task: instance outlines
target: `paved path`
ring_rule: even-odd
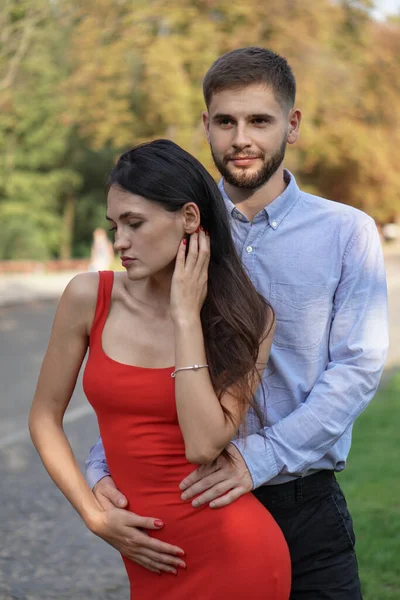
[[[0,600],[128,600],[129,594],[125,572],[118,553],[90,533],[48,477],[29,439],[27,428],[27,416],[39,370],[48,339],[56,305],[54,301],[0,309],[0,380],[1,384],[0,425]],[[97,439],[98,431],[95,417],[82,392],[79,382],[66,415],[66,432],[75,453],[82,467],[90,444]]]
[[[387,371],[393,371],[396,367],[400,367],[400,255],[394,254],[386,257],[386,265],[389,299],[389,314],[390,336],[390,345],[388,357],[386,364]]]
[[[24,304],[40,300],[49,300],[58,298],[72,277],[78,273],[75,271],[68,271],[68,272],[48,274],[42,273],[36,273],[5,275],[0,275],[0,306],[14,306],[18,304]]]

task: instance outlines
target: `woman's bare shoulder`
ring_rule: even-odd
[[[90,332],[96,309],[99,281],[99,274],[94,272],[92,273],[82,273],[74,276],[68,284],[63,294],[59,304],[57,312],[61,318],[67,319],[71,326],[77,327],[83,331]]]
[[[63,336],[68,339],[72,336],[87,336],[90,330],[96,310],[99,275],[96,273],[82,273],[72,278],[66,287],[59,301],[53,323],[52,336],[59,339]]]
[[[74,276],[68,284],[64,292],[64,296],[67,296],[68,300],[73,303],[88,305],[96,304],[99,284],[99,273],[95,272],[91,273],[81,273]]]

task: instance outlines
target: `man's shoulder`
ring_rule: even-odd
[[[329,199],[300,190],[300,201],[308,206],[308,210],[319,213],[324,216],[333,220],[337,220],[343,223],[347,223],[358,228],[368,224],[374,224],[374,220],[365,212],[350,205],[342,203],[338,201]]]

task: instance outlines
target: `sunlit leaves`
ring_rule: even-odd
[[[370,0],[280,0],[236,2],[221,0],[4,0],[0,13],[0,218],[10,234],[0,247],[0,256],[56,256],[65,251],[62,240],[72,239],[74,254],[87,252],[93,227],[99,226],[103,214],[104,184],[109,167],[120,151],[140,141],[162,137],[172,138],[198,157],[216,175],[202,128],[201,112],[204,108],[201,88],[203,76],[210,65],[222,52],[248,45],[267,46],[288,58],[298,81],[297,105],[304,111],[300,140],[288,149],[286,161],[305,189],[364,209],[381,223],[400,214],[400,179],[396,156],[400,141],[400,22],[396,18],[387,23],[375,23],[370,14]],[[62,217],[74,207],[76,219]],[[73,231],[65,231],[66,223],[73,223]]]

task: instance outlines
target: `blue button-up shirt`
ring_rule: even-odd
[[[383,368],[388,346],[386,279],[380,241],[374,221],[366,214],[352,207],[307,194],[299,189],[293,176],[285,170],[287,186],[283,193],[255,216],[252,222],[234,206],[224,190],[223,181],[219,184],[232,223],[232,232],[237,250],[254,285],[274,307],[277,325],[269,362],[256,398],[265,416],[264,429],[251,411],[248,416],[247,436],[234,441],[246,461],[255,487],[265,484],[276,484],[323,469],[339,471],[344,468],[351,444],[352,427],[355,419],[367,405],[375,393]],[[92,449],[87,462],[87,479],[91,486],[108,473],[100,440]]]

